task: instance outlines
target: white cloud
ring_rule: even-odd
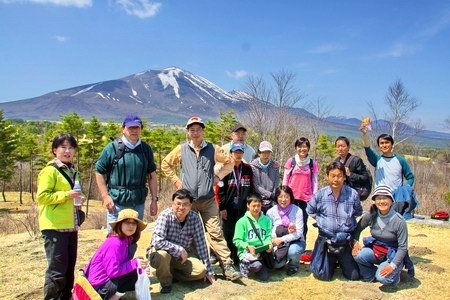
[[[337,69],[329,68],[331,69],[326,69],[322,71],[323,76],[324,75],[327,75],[334,74],[339,72],[339,70]]]
[[[407,44],[400,42],[398,42],[393,45],[387,50],[379,54],[378,57],[392,57],[396,58],[413,55],[414,54],[418,52],[418,51],[423,47],[419,45]]]
[[[238,70],[233,72],[227,71],[226,70],[226,75],[232,78],[236,79],[240,79],[248,75],[249,73],[247,71],[243,70]]]
[[[57,41],[61,43],[67,42],[70,38],[66,36],[57,35],[56,34],[53,38]]]
[[[158,2],[151,2],[148,0],[117,0],[116,2],[127,14],[139,17],[140,18],[146,18],[153,17],[159,10],[162,4]]]
[[[445,11],[440,17],[432,22],[423,30],[418,34],[418,37],[421,37],[430,38],[449,28],[450,26],[450,11]]]
[[[308,51],[310,53],[319,54],[323,54],[335,52],[340,51],[345,49],[345,47],[343,45],[335,43],[327,43],[329,44],[324,44],[317,47]]]
[[[80,8],[91,7],[92,5],[92,0],[0,0],[1,3],[9,4],[18,3],[28,3],[47,4],[51,4],[59,6],[72,6]]]

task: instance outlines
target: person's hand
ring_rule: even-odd
[[[346,175],[348,178],[351,174],[350,169],[347,167],[345,167]]]
[[[268,253],[272,252],[273,248],[273,245],[271,244],[269,244],[269,248],[265,251]]]
[[[205,283],[207,280],[212,284],[214,284],[216,280],[215,279],[214,274],[206,274],[204,279]]]
[[[73,199],[77,198],[81,196],[82,196],[82,194],[81,190],[77,189],[79,190],[71,190],[67,193],[69,193],[69,197]]]
[[[380,272],[380,275],[384,277],[386,277],[390,275],[394,270],[392,266],[389,264],[384,267],[383,268]]]
[[[358,254],[362,247],[361,246],[359,243],[359,242],[356,241],[354,244],[354,245],[352,249],[352,256],[356,256]]]
[[[220,213],[220,218],[224,220],[227,220],[227,211],[225,210],[221,210]]]
[[[175,182],[175,186],[177,189],[181,189],[182,187],[182,181],[178,180]]]
[[[147,260],[143,258],[139,258],[139,267],[142,269],[146,269],[148,266],[148,260]]]
[[[280,237],[276,237],[278,238],[274,238],[272,241],[272,243],[274,246],[278,246],[283,243],[283,239]]]
[[[363,123],[362,122],[359,128],[360,132],[364,135],[367,134],[367,124]]]
[[[251,255],[256,256],[255,247],[251,246],[247,246],[247,249],[248,251]]]
[[[296,230],[296,225],[294,224],[290,224],[288,227],[288,233],[290,234],[295,232]]]
[[[156,216],[156,215],[158,211],[157,201],[153,201],[152,199],[150,206],[150,215],[152,216]]]
[[[188,254],[184,248],[181,252],[180,258],[181,260],[182,265],[184,262],[186,262],[187,258],[188,258]]]
[[[111,213],[114,212],[115,208],[115,207],[114,203],[112,199],[108,194],[107,196],[103,198],[103,204],[107,210]]]

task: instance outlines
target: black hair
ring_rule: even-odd
[[[246,201],[247,205],[248,205],[253,202],[257,202],[262,203],[262,199],[260,195],[256,194],[251,194],[247,197]]]
[[[77,148],[78,146],[78,144],[75,138],[75,137],[70,134],[66,133],[62,133],[52,139],[54,140],[52,142],[51,148],[53,155],[56,155],[54,151],[54,149],[58,148],[60,146],[66,141],[70,144],[69,145],[73,147],[73,148]]]
[[[296,147],[303,145],[301,144],[305,144],[308,148],[309,150],[310,148],[310,144],[309,140],[305,137],[301,137],[295,141],[295,148],[298,148]]]
[[[294,200],[294,195],[292,189],[288,186],[284,185],[279,187],[275,190],[275,200],[276,202],[278,198],[282,192],[283,192],[287,193],[290,197],[291,204]]]
[[[379,147],[380,143],[380,139],[388,140],[389,141],[394,145],[394,140],[392,136],[388,134],[382,133],[384,134],[379,135],[377,139],[377,144]]]
[[[339,136],[335,141],[335,147],[338,141],[343,141],[348,145],[346,146],[350,146],[350,142],[348,138],[344,136]]]
[[[172,196],[172,201],[176,200],[175,199],[175,198],[180,199],[184,199],[188,198],[191,204],[192,202],[193,204],[193,198],[190,192],[186,189],[178,189]]]
[[[337,169],[341,171],[345,178],[346,174],[345,165],[340,162],[336,161],[335,161],[331,163],[326,167],[326,173],[328,177],[330,171],[333,170]]]

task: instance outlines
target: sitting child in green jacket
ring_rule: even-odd
[[[260,280],[263,281],[267,281],[269,277],[268,267],[263,259],[263,253],[269,256],[273,256],[272,251],[271,233],[272,225],[271,220],[261,212],[262,204],[262,200],[259,195],[252,194],[247,199],[247,211],[244,216],[239,219],[236,224],[233,242],[236,245],[240,262],[240,271],[242,275],[246,277],[251,273],[257,273]]]

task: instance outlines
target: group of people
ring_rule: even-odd
[[[272,145],[267,141],[261,142],[257,152],[245,142],[247,130],[241,123],[232,128],[231,142],[221,147],[207,142],[204,138],[205,123],[198,117],[191,117],[185,125],[188,142],[175,147],[161,162],[161,171],[176,187],[171,206],[160,212],[145,258],[135,258],[138,240],[146,225],[143,220],[146,199],[150,191],[150,215],[155,216],[158,212],[156,166],[151,147],[140,139],[143,124],[139,117],[133,114],[127,116],[122,123],[122,136],[106,146],[96,164],[96,180],[103,203],[107,210],[108,236],[84,269],[84,274],[98,294],[104,299],[125,299],[128,292],[134,290],[138,268],[153,267],[161,286],[160,293],[171,293],[174,278],[181,281],[204,279],[214,284],[215,279],[210,258],[213,254],[219,262],[225,278],[232,281],[256,273],[262,282],[269,279],[269,268],[286,268],[286,275],[293,275],[298,272],[301,255],[306,248],[307,221],[309,216],[315,219],[319,232],[314,248],[310,271],[319,279],[329,280],[337,263],[341,266],[343,274],[347,279],[370,281],[375,279],[386,284],[397,284],[404,265],[413,276],[414,272],[407,250],[407,228],[403,217],[393,209],[396,190],[403,188],[403,176],[407,180],[406,185],[412,187],[414,177],[405,159],[393,153],[393,138],[382,134],[376,141],[383,155],[378,155],[371,149],[366,129],[362,124],[364,146],[370,163],[375,167],[373,205],[370,211],[357,221],[362,212],[361,201],[369,196],[372,184],[370,173],[360,158],[349,153],[350,143],[346,137],[337,137],[335,144],[339,156],[326,167],[328,185],[319,189],[319,164],[309,156],[310,142],[304,136],[294,142],[296,154],[287,160],[282,175],[280,164],[272,159]],[[54,138],[51,148],[55,158],[39,173],[38,184],[39,222],[48,263],[44,286],[45,299],[71,299],[77,253],[77,234],[83,219],[80,206],[74,204],[74,200],[82,196],[80,190],[73,187],[79,176],[72,163],[77,145],[76,139],[71,134],[60,134]],[[371,229],[372,238],[361,247],[358,241],[361,231],[368,225]]]

